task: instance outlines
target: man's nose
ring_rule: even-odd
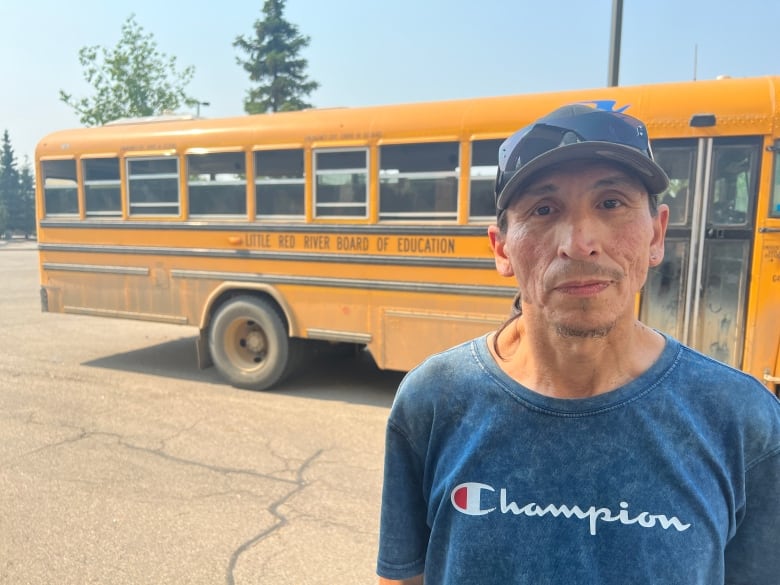
[[[561,220],[557,227],[558,235],[558,252],[561,257],[579,260],[591,259],[600,253],[600,249],[597,222],[586,213],[571,213]]]

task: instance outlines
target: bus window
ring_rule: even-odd
[[[246,204],[246,189],[245,156],[243,152],[224,152],[226,153],[192,154],[187,156],[189,212],[190,216],[245,216],[247,211]]]
[[[343,150],[323,150],[314,152],[315,178],[315,217],[367,217],[368,183],[368,149],[345,149]]]
[[[44,200],[44,207],[46,216],[78,215],[78,202],[75,160],[51,160],[41,162],[41,168],[43,180]]]
[[[119,158],[95,158],[82,160],[82,168],[84,180],[85,202],[86,217],[121,217],[121,191],[120,187]]]
[[[670,180],[670,188],[659,196],[659,203],[667,204],[670,209],[670,215],[669,222],[670,226],[677,226],[690,225],[690,213],[697,159],[697,143],[693,141],[684,141],[677,140],[653,144],[655,159],[667,174]]]
[[[670,210],[669,228],[665,244],[664,259],[660,265],[649,270],[642,296],[640,318],[652,327],[681,339],[685,338],[686,277],[689,267],[691,229],[691,211],[696,179],[698,140],[674,140],[653,142],[654,157],[670,178],[670,187],[659,196],[659,202],[668,205]]]
[[[178,159],[173,157],[159,158],[149,158],[127,159],[127,168],[129,207],[130,215],[179,215],[179,190]]]
[[[386,145],[380,147],[380,176],[379,193],[380,219],[447,220],[457,220],[457,202],[458,182],[457,173],[459,144],[455,142],[437,143]]]
[[[300,149],[256,151],[254,155],[254,161],[256,192],[256,213],[258,217],[267,217],[279,219],[303,219],[305,208],[305,192],[304,151]]]
[[[725,141],[715,145],[713,177],[711,189],[710,207],[708,211],[708,219],[711,224],[736,226],[749,224],[750,204],[756,190],[759,149],[759,144],[754,141],[750,144]]]
[[[496,140],[475,140],[472,144],[471,166],[470,195],[469,199],[470,205],[469,215],[471,219],[482,220],[495,220],[496,213],[494,189],[497,171],[498,151],[503,139]]]
[[[694,347],[714,358],[736,367],[740,366],[743,338],[739,333],[744,328],[745,295],[750,242],[738,239],[718,239],[708,241],[704,248],[702,279],[697,326],[693,333],[693,343]]]
[[[780,143],[775,143],[775,148],[774,169],[772,189],[772,200],[770,212],[770,215],[774,217],[780,217],[780,149]]]

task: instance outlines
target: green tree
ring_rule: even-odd
[[[6,233],[7,219],[7,213],[4,205],[0,202],[0,238],[4,237]]]
[[[262,11],[264,18],[254,22],[254,37],[250,38],[238,36],[232,45],[247,54],[245,61],[238,57],[237,61],[249,74],[249,79],[257,85],[249,89],[244,104],[245,111],[249,114],[305,109],[312,106],[303,99],[319,87],[319,83],[308,79],[305,71],[308,65],[307,60],[299,56],[300,51],[309,45],[310,38],[299,33],[298,27],[285,20],[284,15],[285,0],[265,0]]]
[[[21,169],[17,169],[17,161],[8,131],[5,130],[0,141],[0,232],[7,237],[14,233],[20,233],[26,235],[35,234],[35,205],[34,178],[29,161],[26,157]]]
[[[36,234],[35,197],[35,187],[34,176],[29,161],[25,156],[25,162],[22,164],[19,175],[19,192],[22,208],[21,221],[20,230],[24,233],[25,237]]]
[[[143,29],[135,20],[135,16],[131,15],[122,26],[122,37],[113,50],[97,46],[88,46],[80,49],[79,58],[85,80],[95,88],[95,94],[90,97],[75,98],[64,90],[60,90],[60,100],[74,109],[84,126],[98,125],[123,117],[136,117],[156,115],[169,110],[175,110],[183,105],[192,106],[198,102],[186,93],[185,89],[194,76],[194,67],[190,66],[178,72],[175,59],[160,52],[152,34],[145,34]]]
[[[16,230],[21,212],[21,204],[19,190],[19,174],[16,164],[16,159],[7,128],[3,133],[0,143],[0,207],[2,207],[2,214],[0,228],[0,232],[7,235]]]

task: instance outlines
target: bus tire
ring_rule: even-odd
[[[296,362],[290,349],[297,348],[297,344],[291,344],[282,317],[270,303],[260,298],[249,296],[239,296],[223,304],[215,314],[209,329],[209,347],[213,362],[218,371],[231,385],[241,388],[255,390],[266,390],[281,382],[290,371],[290,365]]]

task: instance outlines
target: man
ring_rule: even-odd
[[[378,569],[380,583],[505,585],[509,584],[694,585],[732,584],[773,585],[780,583],[780,527],[780,407],[777,399],[752,377],[705,357],[636,320],[635,299],[650,269],[662,263],[669,210],[656,199],[668,186],[668,177],[653,160],[644,124],[626,115],[578,106],[563,107],[512,136],[501,146],[496,186],[497,224],[488,229],[498,273],[516,278],[519,290],[515,315],[496,332],[430,358],[402,381],[388,423]]]

